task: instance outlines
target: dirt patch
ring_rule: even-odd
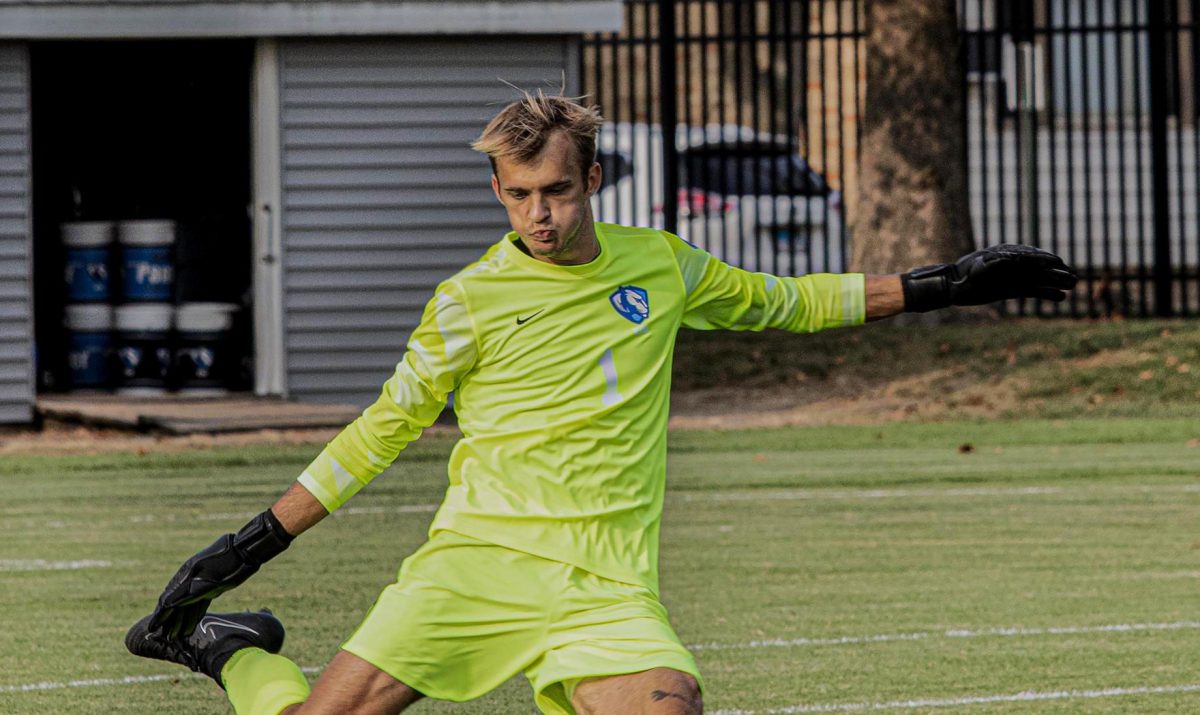
[[[1070,360],[1069,365],[1076,368],[1115,368],[1136,366],[1154,360],[1156,356],[1152,353],[1128,349],[1106,350],[1085,358]]]
[[[981,381],[977,372],[957,364],[888,380],[871,379],[835,374],[826,379],[812,379],[789,385],[769,387],[746,385],[678,390],[672,396],[672,414],[669,424],[672,429],[731,429],[834,425],[875,424],[898,421],[991,418],[1013,411],[1027,385],[1017,377]],[[307,445],[315,450],[338,434],[339,429],[274,429],[218,434],[201,433],[179,436],[140,433],[118,429],[87,427],[48,419],[42,430],[12,429],[0,432],[0,455],[85,455],[118,452],[143,454],[180,452],[232,446],[261,445]],[[1143,360],[1142,354],[1133,353],[1105,359],[1126,362]],[[429,429],[434,433],[451,433],[455,427],[439,424]]]
[[[723,429],[888,423],[898,421],[943,421],[1071,414],[1130,415],[1169,410],[1193,415],[1200,387],[1200,330],[1192,321],[1100,323],[1012,321],[986,326],[952,326],[936,329],[870,326],[859,331],[830,331],[805,337],[783,333],[741,334],[685,330],[676,349],[671,427],[675,429]],[[314,454],[338,429],[273,429],[217,435],[207,434],[174,437],[49,422],[44,431],[0,430],[0,454],[93,454],[103,452],[172,452],[253,444],[311,445]],[[438,426],[432,430],[453,434],[454,427]]]
[[[977,375],[961,367],[934,370],[872,385],[858,385],[856,389],[846,391],[846,386],[813,386],[795,390],[763,389],[748,390],[728,389],[697,390],[675,395],[670,426],[676,429],[724,429],[863,424],[877,424],[896,421],[993,418],[1009,413],[1019,404],[1029,408],[1029,401],[1022,401],[1021,394],[1027,386],[1018,379],[980,381]]]
[[[837,378],[784,388],[728,387],[680,391],[673,395],[671,429],[723,429],[850,424],[873,424],[895,421],[997,416],[1013,403],[1019,386],[1012,381],[984,386],[972,382],[961,368],[952,368],[932,371],[879,384]],[[319,447],[337,435],[339,429],[273,429],[221,434],[162,435],[82,426],[48,419],[42,430],[12,429],[0,431],[0,455],[86,455],[119,452],[143,454],[170,453],[234,446],[273,444]],[[433,433],[453,433],[453,426],[436,425],[428,430]]]
[[[181,436],[164,436],[109,429],[101,429],[48,421],[40,431],[27,429],[10,429],[0,433],[0,455],[52,455],[59,456],[125,452],[141,454],[179,452],[217,447],[259,444],[321,444],[336,436],[337,430],[262,430],[250,432],[215,435],[209,434],[197,434]]]

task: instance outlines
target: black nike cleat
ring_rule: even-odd
[[[134,655],[177,663],[208,676],[224,687],[220,678],[221,669],[235,652],[244,648],[257,647],[271,653],[278,653],[284,641],[284,626],[268,609],[256,612],[206,614],[189,637],[183,640],[167,638],[160,633],[149,631],[150,616],[141,619],[130,628],[125,637],[125,646]]]

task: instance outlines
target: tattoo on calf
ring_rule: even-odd
[[[656,702],[658,702],[668,698],[676,698],[686,703],[689,700],[684,696],[677,693],[660,690],[654,690],[651,694],[652,699]]]

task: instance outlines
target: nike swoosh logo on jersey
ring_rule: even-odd
[[[260,635],[257,631],[244,625],[213,617],[206,617],[199,623],[199,630],[203,633],[215,638],[216,634],[212,629],[215,627],[224,627],[233,629],[246,631],[254,635]]]
[[[518,316],[516,319],[516,324],[519,326],[531,320],[537,316],[545,310],[544,308],[524,318]]]

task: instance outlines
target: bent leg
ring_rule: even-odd
[[[223,667],[220,675],[228,697],[237,715],[275,715],[290,706],[303,701],[308,697],[310,690],[307,680],[295,663],[283,656],[270,653],[260,648],[245,648],[234,653]]]
[[[318,679],[311,694],[305,702],[283,710],[283,715],[396,715],[423,696],[418,692],[357,656],[345,651],[339,651]]]
[[[579,715],[700,715],[702,711],[701,693],[695,678],[685,673],[668,668],[657,668],[637,673],[584,680],[576,686],[570,700]]]

